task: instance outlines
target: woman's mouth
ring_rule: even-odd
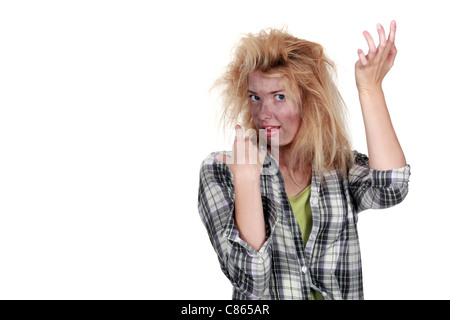
[[[279,133],[280,127],[281,126],[264,126],[266,127],[262,128],[264,130],[264,134],[268,137],[269,137],[273,136]]]

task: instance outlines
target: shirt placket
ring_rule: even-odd
[[[310,264],[305,251],[305,246],[302,239],[302,233],[300,228],[291,209],[287,209],[285,213],[285,219],[287,219],[287,222],[293,235],[294,243],[297,253],[298,274],[299,274],[301,290],[302,292],[303,298],[308,300],[311,299],[311,287],[313,287],[311,279],[310,268]],[[291,208],[286,192],[283,190],[282,196],[282,200],[285,204],[285,208]],[[284,186],[282,179],[279,184],[283,186],[284,190]],[[278,174],[281,176],[281,173]]]

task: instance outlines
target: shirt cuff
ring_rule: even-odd
[[[407,164],[406,166],[397,169],[387,170],[382,170],[370,169],[369,173],[372,180],[372,186],[377,187],[387,187],[403,185],[408,183],[410,175],[410,165]]]
[[[258,251],[251,247],[247,242],[242,239],[236,227],[233,228],[228,229],[224,232],[224,236],[228,238],[226,239],[230,242],[232,242],[240,245],[246,252],[249,256],[254,257],[261,257],[267,255],[270,250],[271,245],[272,241],[272,236],[267,237],[266,240],[262,246]]]

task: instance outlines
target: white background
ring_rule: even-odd
[[[450,299],[450,286],[448,163],[449,113],[448,12],[445,1],[241,1],[79,1],[0,1],[0,299],[230,299],[231,286],[221,270],[197,211],[198,174],[201,162],[211,151],[230,149],[231,134],[224,137],[218,127],[218,99],[207,91],[230,60],[231,49],[242,34],[270,27],[287,27],[292,34],[322,44],[338,67],[340,89],[348,106],[354,148],[366,153],[364,131],[353,73],[358,48],[368,50],[362,32],[367,29],[377,40],[376,23],[388,26],[392,18],[397,20],[397,61],[383,85],[392,119],[412,172],[409,197],[399,206],[383,211],[368,211],[360,214],[359,229],[363,260],[366,299]]]

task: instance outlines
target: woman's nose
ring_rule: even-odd
[[[266,101],[262,101],[260,110],[259,111],[259,118],[263,120],[266,119],[270,119],[272,116],[272,106],[270,102],[271,101],[264,100]]]

